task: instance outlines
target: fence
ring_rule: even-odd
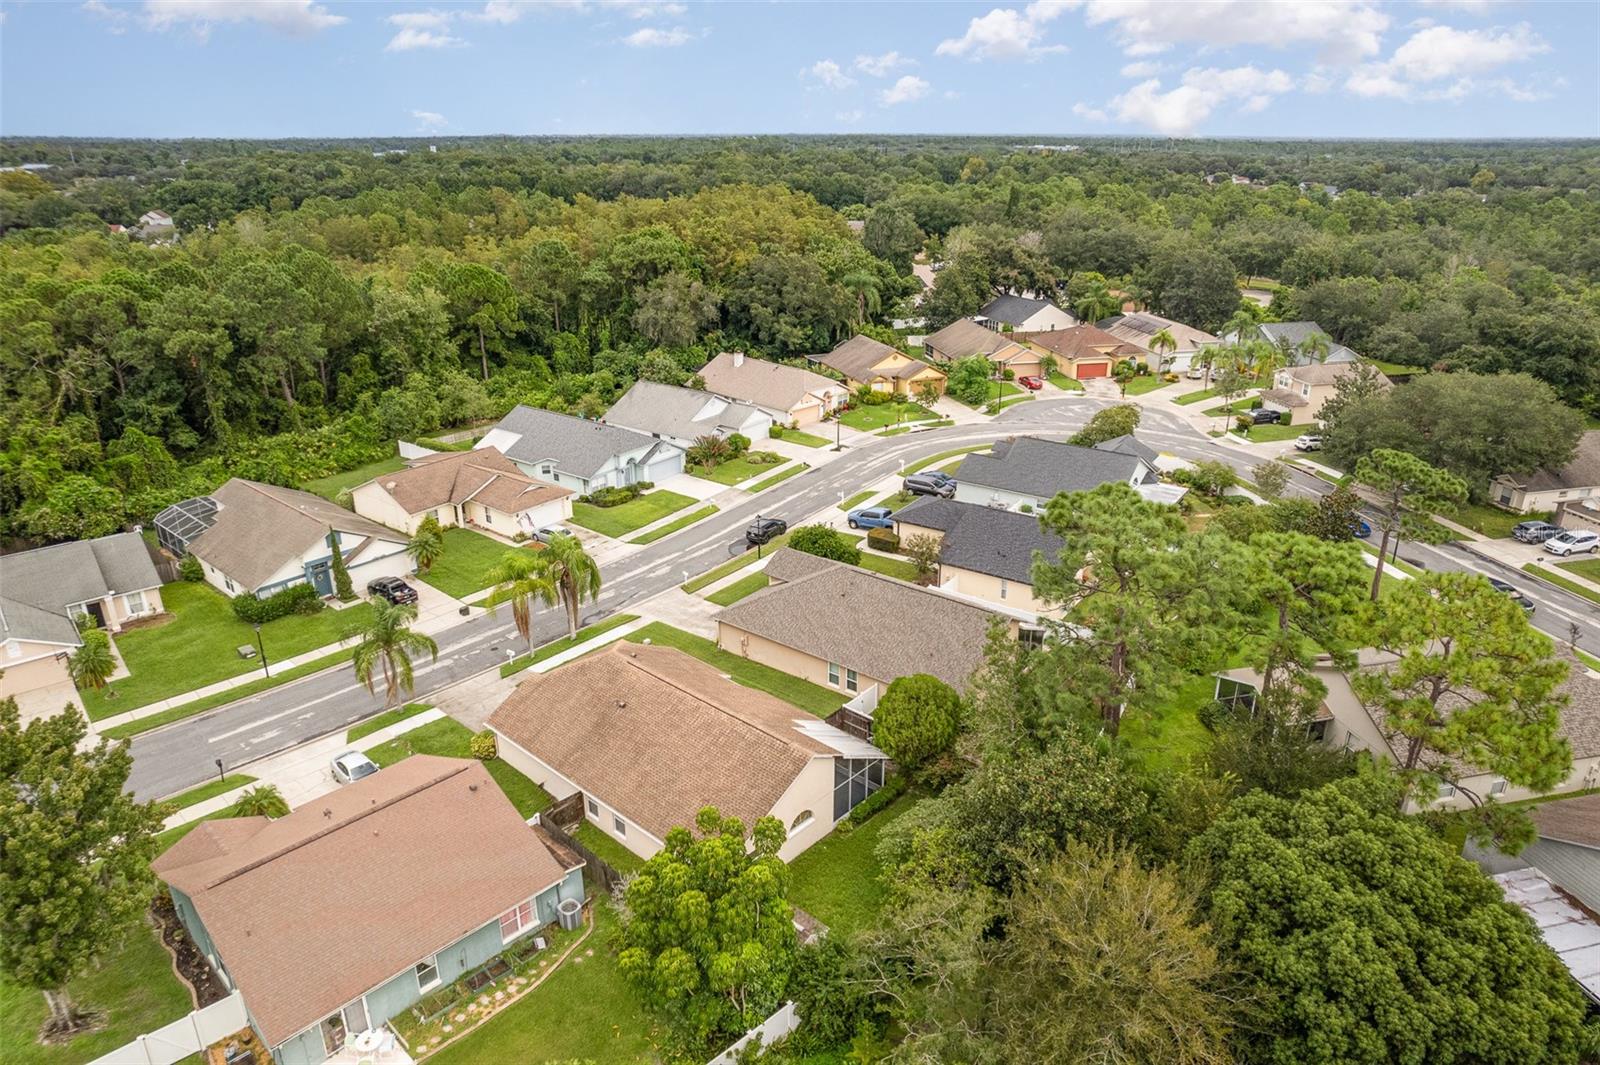
[[[187,1057],[201,1052],[210,1045],[246,1027],[248,1020],[242,997],[237,991],[227,997],[135,1040],[93,1061],[89,1065],[171,1065]]]
[[[586,870],[606,893],[612,893],[622,882],[622,874],[585,846],[571,834],[549,819],[547,813],[540,816],[539,826],[553,837],[557,843],[572,850],[585,860],[587,864]]]
[[[800,1022],[794,1001],[788,1001],[763,1022],[710,1061],[706,1065],[734,1065],[741,1050],[751,1041],[759,1038],[761,1046],[768,1047],[794,1031]]]
[[[564,799],[554,802],[540,814],[540,822],[547,826],[552,823],[569,832],[584,819],[583,805],[584,801],[583,792],[576,792]]]

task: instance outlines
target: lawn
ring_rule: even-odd
[[[993,443],[983,443],[942,452],[908,465],[903,472],[907,474],[918,472],[944,460],[968,454],[973,452],[986,451],[991,447]]]
[[[730,486],[735,485],[773,469],[786,460],[775,452],[754,451],[726,461],[714,467],[690,466],[687,471],[694,476]]]
[[[1002,400],[1009,397],[1027,394],[1024,389],[1012,382],[1002,381],[990,381],[982,402],[975,404],[969,404],[952,394],[949,398],[970,408],[980,410],[999,399]]]
[[[197,700],[193,700],[167,710],[120,725],[101,730],[101,735],[114,740],[125,739],[162,726],[259,693],[329,668],[349,664],[351,651],[341,650],[280,672],[275,667],[271,677],[264,677]]]
[[[418,574],[418,579],[456,599],[463,599],[491,585],[484,575],[509,551],[537,549],[530,547],[513,547],[477,532],[456,525],[443,530],[444,552],[426,574]]]
[[[914,564],[906,560],[878,555],[863,551],[861,555],[860,567],[887,576],[915,584],[917,578],[917,571]]]
[[[1175,383],[1166,381],[1162,375],[1153,373],[1135,376],[1126,386],[1126,395],[1139,395],[1146,394]]]
[[[585,1060],[600,1065],[657,1062],[655,1022],[646,1014],[618,968],[615,955],[620,948],[620,925],[608,902],[595,902],[595,927],[588,939],[541,984],[512,1005],[484,1022],[477,1030],[429,1058],[430,1065],[491,1065],[512,1062],[534,1064]]]
[[[1367,362],[1389,377],[1405,376],[1426,373],[1428,369],[1425,367],[1368,359]]]
[[[644,860],[591,822],[585,820],[580,823],[573,837],[620,874],[626,875],[636,872],[644,866]]]
[[[1578,583],[1553,570],[1530,563],[1522,566],[1522,569],[1572,593],[1595,603],[1600,603],[1600,595],[1587,586]]]
[[[858,507],[866,500],[870,498],[874,493],[870,490],[866,490],[851,496],[837,505],[839,510],[847,512]]]
[[[364,752],[380,767],[392,765],[414,754],[425,754],[455,758],[469,758],[472,732],[454,719],[446,717],[429,723]],[[553,800],[543,789],[499,758],[484,762],[486,768],[519,813],[525,818],[548,807]]]
[[[716,592],[706,597],[709,602],[725,607],[768,586],[769,579],[764,571],[748,575],[728,585]]]
[[[1591,581],[1600,583],[1600,557],[1587,559],[1557,563],[1561,568],[1572,572]]]
[[[656,490],[616,507],[602,508],[586,503],[573,503],[573,523],[610,537],[621,537],[697,502],[692,497],[664,490]]]
[[[838,829],[803,852],[791,864],[790,901],[825,923],[834,935],[848,935],[871,926],[881,912],[887,892],[879,877],[880,870],[874,851],[884,828],[911,809],[919,796],[908,792],[860,825],[842,834]]]
[[[365,465],[349,471],[302,483],[302,489],[335,502],[341,493],[384,474],[406,468],[405,460],[397,456]]]
[[[936,414],[921,404],[913,402],[892,402],[883,404],[857,407],[844,413],[839,419],[845,426],[864,432],[870,432],[903,422],[937,418]]]
[[[648,544],[680,530],[716,513],[719,509],[714,505],[707,505],[639,536],[628,540],[630,544],[641,545]]]
[[[1523,521],[1540,520],[1549,521],[1552,516],[1549,512],[1521,514],[1486,503],[1464,505],[1448,516],[1451,520],[1488,537],[1497,539],[1510,537],[1514,526]]]
[[[1172,403],[1179,405],[1191,405],[1218,397],[1219,393],[1213,388],[1207,388],[1170,398]]]
[[[773,476],[761,481],[745,490],[754,493],[758,493],[776,485],[789,478],[811,468],[805,463],[801,463],[789,467]]]
[[[347,732],[346,742],[352,743],[385,728],[431,709],[431,704],[421,703],[408,703],[401,707],[389,710],[379,714],[350,728]]]
[[[1197,710],[1214,699],[1215,678],[1207,675],[1193,678],[1180,687],[1170,700],[1150,714],[1133,714],[1122,719],[1118,741],[1125,746],[1132,759],[1140,764],[1148,775],[1165,774],[1179,768],[1184,761],[1204,752],[1211,742],[1212,734],[1198,721]]]
[[[641,643],[648,639],[653,644],[672,647],[701,659],[745,686],[767,692],[823,719],[835,711],[847,700],[844,693],[812,683],[721,649],[712,641],[659,622],[653,622],[634,631],[626,637],[630,642]]]
[[[228,598],[208,584],[179,581],[162,586],[162,602],[170,617],[124,631],[114,641],[132,675],[113,682],[105,691],[83,693],[84,707],[94,721],[236,676],[261,670],[260,659],[240,659],[236,648],[257,643],[255,630],[235,616]],[[372,608],[365,603],[339,610],[325,609],[311,615],[293,615],[264,624],[259,634],[270,663],[330,645],[367,620]]]
[[[531,655],[521,655],[500,667],[500,675],[504,678],[588,641],[606,632],[636,620],[639,616],[631,614],[620,614],[580,629],[575,636],[564,637],[540,647]]]
[[[1279,441],[1295,439],[1304,434],[1307,430],[1306,426],[1294,424],[1266,424],[1252,426],[1245,435],[1249,441],[1258,443]]]
[[[1211,408],[1203,412],[1205,416],[1214,417],[1221,417],[1225,415],[1231,415],[1245,412],[1252,409],[1253,397],[1246,397],[1230,403]]]
[[[49,1011],[42,993],[0,981],[0,1061],[21,1065],[77,1065],[110,1053],[140,1036],[185,1016],[193,1008],[189,992],[173,974],[170,958],[150,927],[141,922],[129,930],[125,942],[104,958],[98,968],[68,984],[69,995],[81,1006],[106,1012],[105,1027],[76,1037],[64,1044],[43,1046],[34,1037]]]
[[[759,557],[765,557],[787,543],[790,534],[786,533],[774,539],[761,550],[751,549],[731,560],[721,564],[680,586],[684,592],[692,594],[734,572],[757,562]]]
[[[874,502],[873,507],[888,507],[894,512],[908,505],[919,497],[911,493],[901,489],[885,495]]]
[[[814,448],[828,446],[834,442],[822,437],[799,430],[785,429],[781,435],[781,439],[807,447]]]
[[[1058,370],[1052,370],[1046,375],[1049,382],[1058,388],[1070,392],[1084,392],[1084,387],[1081,382],[1062,373]]]
[[[254,782],[257,778],[247,774],[227,774],[224,778],[206,783],[173,796],[165,801],[180,810],[184,809],[224,793]]]

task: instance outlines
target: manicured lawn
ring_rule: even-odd
[[[602,508],[586,503],[574,503],[572,522],[607,536],[620,537],[695,503],[692,497],[664,490],[656,490],[616,507]]]
[[[869,927],[881,913],[887,892],[879,877],[880,871],[874,852],[883,829],[910,810],[919,796],[910,791],[854,829],[842,834],[837,830],[800,854],[791,864],[790,902],[817,917],[836,935],[847,935]]]
[[[706,597],[708,601],[719,606],[727,606],[768,586],[770,580],[764,571],[748,575],[728,585],[716,592]]]
[[[1570,592],[1595,603],[1600,603],[1600,595],[1585,585],[1581,585],[1554,570],[1529,563],[1521,567],[1524,571],[1535,575]]]
[[[1151,373],[1134,377],[1128,384],[1126,390],[1126,395],[1139,395],[1146,394],[1175,383],[1166,381],[1160,374]]]
[[[1426,373],[1427,367],[1416,366],[1383,361],[1379,360],[1368,359],[1367,362],[1389,377],[1403,376]]]
[[[825,717],[837,710],[846,700],[845,694],[798,678],[723,650],[712,641],[659,622],[653,622],[634,631],[626,637],[630,642],[641,643],[648,639],[653,644],[674,647],[706,662],[746,686],[767,692],[819,717]]]
[[[274,667],[271,677],[264,677],[164,711],[121,725],[101,730],[101,734],[112,739],[125,739],[153,729],[259,693],[331,667],[349,664],[351,651],[341,650],[281,672]]]
[[[843,414],[839,419],[845,426],[865,432],[875,431],[902,422],[937,418],[936,414],[921,404],[913,402],[892,402],[873,406],[859,406]]]
[[[431,704],[421,703],[408,703],[401,707],[386,711],[352,727],[347,731],[346,742],[352,743],[387,727],[431,709]]]
[[[335,502],[339,494],[384,474],[404,469],[406,465],[405,461],[397,455],[390,458],[365,465],[349,471],[306,482],[301,487],[305,490]]]
[[[719,509],[714,505],[707,505],[668,523],[661,525],[642,535],[626,541],[631,544],[641,545],[648,544],[680,530],[716,513]]]
[[[129,930],[123,943],[104,957],[98,967],[68,985],[69,994],[79,1006],[104,1012],[106,1026],[57,1045],[43,1046],[35,1040],[39,1028],[49,1013],[41,992],[0,981],[0,1060],[15,1065],[79,1065],[114,1051],[138,1037],[185,1016],[193,1008],[189,992],[172,973],[170,958],[149,926],[141,921]]]
[[[625,875],[637,872],[646,863],[643,859],[590,822],[585,819],[577,829],[573,836],[619,873]]]
[[[1270,442],[1295,439],[1307,432],[1307,426],[1291,424],[1266,424],[1252,426],[1245,435],[1252,442]]]
[[[240,645],[256,645],[254,628],[236,618],[228,598],[208,584],[178,581],[162,586],[163,607],[172,617],[118,634],[114,641],[132,675],[109,685],[114,697],[108,698],[105,691],[83,693],[84,707],[94,721],[235,676],[262,670],[259,659],[240,659],[236,650]],[[270,663],[332,644],[368,619],[372,608],[364,603],[340,610],[324,609],[312,615],[293,615],[264,624],[260,636]]]
[[[934,455],[907,466],[904,471],[905,474],[915,473],[948,459],[974,452],[987,451],[992,446],[991,442],[954,449]]]
[[[173,805],[179,810],[192,806],[216,796],[254,782],[257,778],[247,774],[227,774],[224,778],[206,783],[173,796],[165,801]]]
[[[1072,392],[1084,392],[1084,387],[1081,382],[1056,370],[1052,370],[1046,375],[1049,382],[1062,390]]]
[[[753,547],[732,560],[721,564],[680,586],[683,591],[692,594],[740,569],[744,568],[757,562],[759,557],[765,557],[788,543],[789,534],[785,533],[774,540],[759,551]]]
[[[576,637],[564,637],[540,647],[531,655],[522,655],[500,667],[500,676],[506,677],[545,660],[637,619],[638,615],[620,614],[578,630]]]
[[[1247,397],[1230,403],[1208,409],[1202,413],[1207,416],[1216,417],[1245,412],[1252,409],[1253,397]]]
[[[1000,403],[996,409],[996,413],[1001,410],[1026,402],[1030,401],[1036,398],[1032,393],[1007,399]]]
[[[1600,673],[1600,659],[1578,648],[1575,653],[1579,660],[1592,670]]]
[[[894,512],[908,505],[919,497],[902,489],[889,493],[872,503],[874,507],[888,507]]]
[[[1557,564],[1562,568],[1594,582],[1600,582],[1600,556],[1581,560],[1561,562]]]
[[[1507,538],[1511,536],[1513,527],[1523,521],[1541,520],[1548,521],[1552,515],[1548,512],[1521,514],[1486,503],[1464,505],[1448,517],[1453,521],[1491,538]]]
[[[583,1061],[606,1065],[658,1062],[656,1027],[619,971],[615,958],[620,948],[620,922],[607,901],[600,900],[595,903],[595,929],[578,949],[535,989],[482,1024],[477,1030],[429,1058],[430,1065],[500,1065],[513,1062],[537,1065],[556,1062]]]
[[[427,724],[370,749],[365,752],[380,768],[392,765],[414,754],[426,754],[456,758],[469,758],[472,732],[454,719],[446,717]],[[553,800],[543,789],[502,760],[497,758],[484,763],[488,771],[521,815],[525,818],[548,807]]]
[[[882,556],[863,551],[859,567],[907,582],[915,583],[917,579],[917,571],[915,565],[906,560]]]
[[[815,448],[832,445],[832,441],[820,436],[798,430],[784,430],[780,439],[811,448]]]
[[[761,481],[745,490],[754,493],[763,491],[780,483],[785,480],[810,468],[805,462],[789,467],[773,476]]]
[[[536,550],[532,546],[514,547],[469,529],[453,526],[443,530],[444,553],[426,574],[418,574],[418,578],[455,599],[463,599],[491,585],[484,575],[508,552],[516,550]]]
[[[1179,405],[1191,405],[1215,398],[1219,395],[1215,388],[1207,388],[1170,398],[1172,403]]]
[[[731,459],[712,468],[701,466],[692,466],[687,470],[694,476],[731,486],[772,470],[786,460],[775,452],[757,451]]]
[[[866,500],[870,498],[874,493],[870,490],[866,490],[851,496],[837,505],[839,510],[847,512],[858,507]]]
[[[1196,711],[1214,698],[1215,679],[1209,675],[1192,678],[1182,686],[1166,704],[1150,714],[1132,714],[1123,718],[1119,732],[1119,742],[1126,747],[1131,757],[1143,767],[1147,774],[1165,774],[1178,768],[1184,761],[1203,752],[1211,743],[1212,735],[1199,721]]]

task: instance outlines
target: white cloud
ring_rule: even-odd
[[[1380,52],[1382,32],[1390,25],[1390,17],[1370,0],[1301,0],[1292,3],[1269,0],[1186,0],[1180,4],[1156,0],[1087,0],[1084,10],[1089,25],[1113,25],[1118,42],[1128,56],[1147,56],[1180,46],[1219,50],[1237,46],[1265,46],[1277,48],[1301,45],[1317,45],[1325,62],[1350,63]]]
[[[838,90],[849,88],[855,84],[855,80],[847,75],[836,61],[828,59],[818,61],[802,72],[828,88]]]
[[[450,13],[436,10],[405,12],[390,15],[385,19],[391,25],[421,29],[436,29],[445,27],[452,17]]]
[[[1549,44],[1524,23],[1508,28],[1501,27],[1479,30],[1462,30],[1440,25],[1420,29],[1396,49],[1387,61],[1364,64],[1353,70],[1346,81],[1346,88],[1355,95],[1368,98],[1385,97],[1422,100],[1458,100],[1479,90],[1498,91],[1517,101],[1545,98],[1540,90],[1519,86],[1504,77],[1480,83],[1476,77],[1549,51]]]
[[[1109,117],[1103,109],[1091,107],[1080,102],[1073,105],[1072,109],[1073,113],[1092,121],[1099,122],[1109,121]]]
[[[680,46],[691,40],[691,35],[685,28],[675,27],[666,30],[648,26],[622,38],[622,43],[632,47],[673,47]]]
[[[480,20],[498,24],[508,24],[518,21],[526,11],[527,7],[512,0],[488,0],[483,10],[475,16]]]
[[[854,68],[861,73],[877,78],[886,78],[902,67],[915,65],[915,60],[901,55],[898,51],[890,51],[879,56],[857,55],[854,61]]]
[[[114,34],[120,35],[126,32],[129,15],[126,11],[112,7],[101,0],[87,0],[80,6],[84,12],[104,22],[108,31]]]
[[[165,30],[187,24],[199,35],[206,36],[214,23],[255,23],[292,36],[307,36],[347,21],[346,17],[329,13],[325,7],[310,0],[145,0],[143,18],[146,25],[153,30]]]
[[[1188,136],[1218,108],[1237,99],[1243,112],[1254,113],[1265,109],[1275,97],[1293,88],[1293,79],[1282,70],[1264,71],[1252,65],[1230,69],[1193,68],[1185,72],[1180,85],[1164,92],[1158,79],[1146,80],[1113,98],[1104,109],[1093,109],[1080,105],[1074,106],[1074,113],[1101,121],[1108,114],[1120,120],[1147,127],[1168,136]]]
[[[886,107],[916,101],[926,96],[931,89],[930,83],[920,77],[905,75],[900,78],[890,87],[879,94],[880,103]]]
[[[442,114],[424,110],[412,110],[411,115],[417,122],[420,129],[425,132],[430,132],[438,130],[448,125],[448,121]]]
[[[449,34],[414,26],[403,26],[386,45],[384,50],[390,52],[400,52],[424,49],[439,49],[463,44],[462,39]]]
[[[1147,78],[1155,75],[1161,70],[1161,64],[1149,61],[1136,61],[1123,66],[1120,71],[1121,76],[1132,78]]]
[[[1043,44],[1045,25],[1056,18],[1069,7],[1076,6],[1072,0],[1041,0],[1020,11],[1010,8],[995,8],[984,15],[972,18],[963,37],[943,40],[936,48],[936,54],[970,58],[974,60],[986,59],[1003,60],[1032,60],[1046,53],[1066,51],[1066,46]]]
[[[678,17],[687,13],[687,7],[684,3],[672,2],[649,2],[649,0],[620,0],[614,6],[618,7],[629,17],[636,19],[660,17]]]
[[[1473,14],[1484,14],[1494,5],[1495,0],[1416,0],[1421,6],[1455,10]]]

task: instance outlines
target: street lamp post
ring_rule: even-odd
[[[261,623],[255,623],[253,627],[255,632],[258,654],[261,659],[264,676],[271,678],[268,660],[264,650],[264,646],[261,635]]]

